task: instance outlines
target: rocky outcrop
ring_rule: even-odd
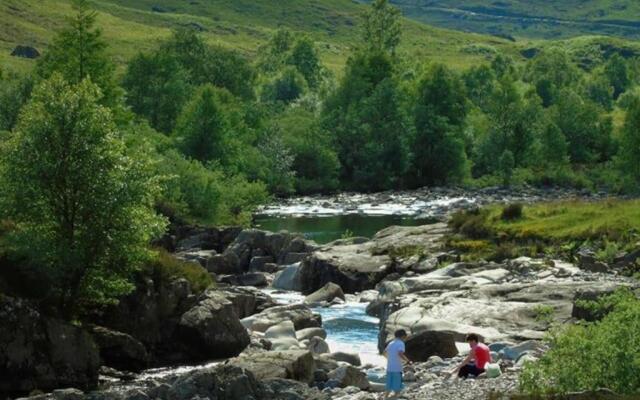
[[[365,374],[359,369],[353,366],[349,365],[343,365],[332,371],[328,373],[328,379],[336,381],[339,387],[344,388],[349,386],[353,386],[358,388],[364,390],[368,389],[370,385],[368,380]]]
[[[304,301],[309,304],[314,304],[324,302],[330,302],[337,298],[345,301],[345,296],[340,286],[330,282],[323,287],[319,289],[315,292],[307,296]]]
[[[97,385],[100,360],[98,349],[90,334],[81,328],[41,314],[25,301],[0,295],[0,393],[12,394],[28,392],[35,389],[50,390],[62,387],[92,388]]]
[[[121,371],[129,371],[138,372],[148,367],[150,358],[143,344],[129,335],[124,333],[111,330],[103,327],[96,326],[91,329],[91,333],[99,349],[101,359],[103,364]]]
[[[251,287],[223,287],[218,289],[208,289],[210,290],[217,291],[223,294],[226,299],[232,302],[235,310],[239,318],[245,318],[265,310],[276,305],[272,298],[261,290]]]
[[[223,292],[209,291],[202,295],[197,304],[181,316],[175,338],[183,345],[191,360],[206,360],[236,356],[249,345],[250,339],[246,330],[240,322],[233,303],[225,297]]]
[[[248,370],[259,380],[272,379],[276,378],[289,379],[307,383],[313,382],[313,374],[316,368],[314,359],[310,351],[302,350],[293,350],[291,351],[278,351],[260,352],[251,354],[243,355],[229,361],[229,364],[238,367]]]
[[[340,286],[345,293],[354,293],[372,289],[385,277],[395,271],[397,266],[403,264],[403,258],[407,253],[424,255],[436,250],[440,245],[440,240],[447,231],[445,224],[435,224],[418,227],[390,227],[376,234],[372,240],[356,244],[330,244],[314,252],[305,260],[301,264],[299,272],[303,293],[311,293],[331,282]]]
[[[286,267],[286,268],[276,274],[272,283],[272,287],[278,289],[282,290],[297,291],[302,291],[303,286],[300,273],[300,264],[295,264]]]
[[[296,304],[292,305],[278,306],[269,308],[260,313],[247,318],[242,319],[242,324],[249,330],[260,332],[264,332],[272,326],[277,325],[284,321],[291,321],[294,325],[296,331],[301,329],[319,327],[321,326],[321,319],[319,315],[313,314],[310,308],[301,304]]]
[[[193,372],[178,378],[169,389],[166,398],[173,400],[189,400],[197,398],[210,398],[220,400],[255,399],[265,399],[265,392],[263,387],[251,372],[233,365],[222,365],[209,369],[205,369]]]

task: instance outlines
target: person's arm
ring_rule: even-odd
[[[406,362],[407,364],[411,364],[412,362],[405,354],[404,352],[399,352],[399,354],[400,358]]]
[[[457,366],[456,368],[451,371],[451,374],[457,374],[460,370],[463,367],[468,364],[474,359],[473,352],[470,352],[467,356],[462,362],[462,363]]]

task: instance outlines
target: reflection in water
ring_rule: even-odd
[[[344,215],[303,217],[299,216],[256,216],[253,223],[256,228],[274,232],[285,230],[296,233],[301,233],[307,238],[322,244],[341,238],[347,231],[351,235],[356,236],[371,237],[381,230],[393,225],[406,226],[418,226],[435,222],[435,219],[424,218],[406,217],[395,215],[368,215],[350,214]]]

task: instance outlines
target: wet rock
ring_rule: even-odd
[[[328,378],[332,380],[336,380],[338,382],[338,386],[342,388],[353,386],[363,390],[369,389],[369,382],[365,374],[361,370],[350,365],[344,365],[328,373]]]
[[[272,283],[272,287],[282,290],[301,291],[303,286],[300,273],[300,266],[296,264],[297,265],[291,265],[287,267],[283,270],[277,273]]]
[[[296,330],[321,326],[321,319],[319,315],[313,314],[310,308],[305,305],[299,304],[292,305],[279,306],[268,308],[260,313],[244,319],[240,322],[248,329],[260,332],[264,332],[270,327],[278,324],[284,321],[292,321]]]
[[[104,364],[119,370],[139,372],[143,369],[148,367],[150,359],[146,349],[143,344],[134,338],[127,334],[96,326],[91,329],[91,332],[100,352],[100,356]]]
[[[349,364],[353,366],[361,366],[361,362],[360,358],[358,354],[347,353],[343,352],[335,352],[328,355],[327,354],[327,358],[339,362],[344,362]]]
[[[322,328],[308,328],[297,331],[296,334],[297,339],[301,341],[304,340],[310,339],[314,337],[319,337],[323,339],[327,339],[327,334],[325,330]]]
[[[227,275],[219,277],[219,282],[235,286],[243,286],[260,287],[264,287],[268,285],[267,279],[265,275],[261,273],[249,273],[234,275]]]
[[[320,392],[318,389],[309,387],[307,384],[287,379],[280,379],[276,378],[263,381],[263,385],[265,388],[266,395],[265,400],[328,400],[331,398],[328,394]]]
[[[247,355],[242,355],[229,361],[229,364],[235,366],[248,370],[259,380],[272,379],[276,378],[289,379],[307,383],[312,383],[315,369],[315,362],[311,352],[304,350],[292,350],[290,351],[275,351],[263,352]]]
[[[330,351],[329,345],[320,337],[315,336],[310,339],[308,344],[307,347],[312,353],[317,354],[322,354],[329,353]]]
[[[219,275],[228,274],[239,274],[244,272],[240,264],[240,261],[237,256],[233,253],[227,253],[223,254],[218,254],[213,256],[207,261],[206,268],[209,272]]]
[[[98,383],[99,353],[91,335],[82,329],[59,320],[43,316],[24,300],[0,296],[0,393],[27,392],[35,389],[50,390],[62,387],[74,387],[82,389],[91,389]]]
[[[323,287],[319,289],[315,292],[307,296],[304,301],[309,304],[313,304],[323,302],[330,302],[337,298],[345,300],[345,296],[340,286],[330,282]]]
[[[53,399],[58,400],[83,400],[85,397],[84,393],[80,390],[72,388],[66,389],[58,389],[53,391],[52,394]]]
[[[225,298],[232,302],[235,310],[239,318],[245,318],[265,310],[266,309],[275,306],[274,300],[268,295],[259,289],[252,287],[227,287],[229,288],[211,289],[207,291],[217,291],[223,294]]]
[[[253,272],[274,272],[273,270],[269,271],[265,270],[267,265],[274,265],[274,258],[271,256],[254,256],[250,262],[249,270]]]
[[[181,317],[178,327],[177,339],[185,346],[187,351],[194,360],[199,359],[203,360],[235,356],[249,345],[250,339],[246,330],[240,322],[232,302],[221,293],[210,291],[201,297],[198,303]]]

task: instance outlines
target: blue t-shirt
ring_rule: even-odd
[[[401,361],[400,353],[405,353],[405,344],[401,339],[396,339],[389,343],[386,349],[387,357],[387,372],[402,372],[403,370],[402,359]]]

